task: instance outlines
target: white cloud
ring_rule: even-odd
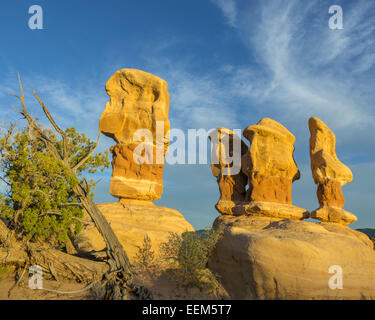
[[[236,23],[237,13],[236,3],[235,0],[210,0],[213,2],[221,9],[223,13],[226,18],[227,22],[230,26],[235,27]]]
[[[237,18],[235,22],[239,34],[251,52],[255,54],[258,63],[256,67],[259,71],[254,79],[249,73],[248,78],[243,80],[242,89],[247,91],[247,96],[261,106],[266,103],[275,105],[272,112],[290,123],[294,124],[313,115],[320,117],[329,123],[333,129],[343,131],[350,127],[371,126],[375,119],[375,112],[368,104],[375,96],[372,89],[374,85],[373,77],[369,79],[369,74],[375,62],[374,17],[368,15],[375,10],[374,4],[364,1],[358,1],[353,5],[344,6],[344,30],[332,30],[328,28],[328,7],[318,1],[303,2],[297,1],[282,2],[278,1],[254,1],[251,8],[246,1],[236,1],[236,7],[242,9],[237,11]]]

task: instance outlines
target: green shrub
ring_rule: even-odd
[[[160,248],[163,258],[169,261],[171,269],[170,273],[172,278],[180,285],[186,288],[191,287],[196,287],[202,290],[205,289],[215,289],[217,285],[216,276],[207,269],[207,264],[213,250],[222,234],[222,232],[212,229],[203,231],[203,233],[191,232],[186,232],[181,236],[175,233],[171,233],[167,242],[161,244]]]
[[[153,249],[152,248],[151,239],[146,235],[141,246],[138,246],[138,252],[136,253],[134,266],[136,271],[140,277],[149,277],[153,278],[159,274],[160,268]]]
[[[33,130],[28,127],[19,130],[13,125],[7,130],[2,130],[0,137],[0,170],[3,174],[0,177],[6,187],[6,191],[0,194],[0,217],[7,219],[11,228],[21,235],[30,240],[51,240],[64,247],[68,237],[74,237],[81,229],[81,224],[79,220],[83,217],[83,211],[78,198],[72,190],[78,184],[84,172],[95,173],[98,169],[103,170],[109,166],[108,153],[99,153],[92,157],[76,171],[76,175],[72,174],[63,163],[59,163],[48,149],[32,134]],[[78,163],[80,159],[92,149],[95,143],[83,134],[78,133],[75,128],[70,128],[65,131],[68,140],[67,151],[71,156],[68,163],[73,166]],[[53,142],[57,150],[63,150],[62,141],[57,139],[50,129],[42,130],[46,137]],[[87,184],[87,192],[92,193],[95,185],[91,179]]]

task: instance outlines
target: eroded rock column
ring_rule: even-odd
[[[100,119],[99,130],[116,141],[117,145],[111,148],[113,159],[112,163],[113,173],[110,185],[110,194],[124,202],[134,200],[154,201],[161,197],[163,190],[163,176],[164,158],[169,148],[169,134],[170,124],[168,119],[169,105],[170,100],[167,88],[167,84],[164,80],[153,75],[139,70],[131,69],[123,69],[116,72],[109,80],[106,85],[106,90],[110,98]],[[146,159],[142,164],[141,158]]]
[[[242,157],[242,171],[249,177],[249,187],[246,195],[245,204],[234,209],[234,212],[239,215],[242,214],[255,215],[286,219],[295,219],[299,220],[307,218],[309,214],[306,209],[297,207],[292,205],[292,183],[301,176],[293,157],[295,136],[279,123],[269,118],[264,118],[256,125],[252,125],[245,129],[243,134],[250,142],[250,147],[247,153]]]
[[[310,149],[311,167],[313,178],[318,187],[317,190],[317,195],[320,207],[311,213],[311,217],[322,221],[346,225],[357,220],[355,215],[342,209],[345,201],[342,191],[342,186],[352,181],[353,177],[351,170],[338,160],[335,150],[335,145],[336,141],[335,136],[325,123],[316,117],[309,118],[310,142]]]
[[[216,177],[220,192],[220,198],[215,207],[221,214],[228,215],[233,214],[232,209],[237,205],[241,203],[245,200],[246,192],[246,187],[248,179],[246,175],[241,170],[241,157],[247,152],[248,148],[239,136],[229,129],[225,128],[219,128],[210,133],[209,138],[213,144],[212,153],[212,165],[211,163],[212,174]],[[237,159],[234,154],[237,152]]]

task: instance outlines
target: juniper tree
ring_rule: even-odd
[[[92,173],[109,167],[108,152],[98,153],[89,158],[81,167],[77,169],[76,175],[72,174],[66,167],[58,163],[50,150],[45,147],[44,143],[31,134],[30,125],[18,130],[13,123],[7,130],[3,130],[0,140],[0,171],[3,172],[1,179],[5,185],[6,190],[0,197],[0,216],[7,219],[10,223],[10,227],[29,240],[48,240],[52,242],[56,242],[63,247],[69,237],[73,237],[81,230],[83,214],[83,209],[79,199],[73,190],[79,182],[84,183],[83,173],[87,172]],[[68,138],[67,151],[71,156],[70,162],[75,166],[82,157],[95,147],[95,143],[83,134],[78,133],[74,127],[64,131]],[[52,131],[39,126],[39,130],[61,150],[62,146]],[[87,190],[93,197],[94,183],[91,179],[86,185]]]
[[[5,147],[4,174],[3,180],[9,187],[7,195],[3,196],[0,201],[1,207],[4,213],[11,221],[11,227],[21,230],[30,238],[56,236],[62,243],[69,235],[79,231],[79,224],[72,221],[80,218],[81,212],[76,206],[81,206],[91,218],[106,244],[107,262],[110,268],[104,275],[102,281],[105,285],[105,299],[118,299],[125,298],[132,294],[142,299],[152,298],[152,294],[145,288],[135,285],[133,278],[133,271],[127,255],[117,237],[103,215],[93,201],[91,192],[93,185],[80,176],[86,170],[92,173],[103,166],[108,164],[105,155],[101,154],[93,155],[98,144],[100,135],[95,144],[74,129],[62,130],[55,121],[46,106],[35,91],[33,92],[43,110],[53,129],[45,129],[31,116],[26,107],[23,87],[19,77],[20,95],[11,94],[20,100],[20,108],[11,107],[27,121],[25,129],[13,134],[13,125],[1,140]],[[90,270],[103,270],[103,265],[99,263],[93,264],[89,259],[86,266],[81,260],[69,258],[73,264],[79,267],[74,274],[87,276]],[[4,244],[14,236],[9,236],[8,229],[0,219],[0,244]],[[51,251],[51,255],[39,253],[44,260],[61,259],[60,252]],[[16,253],[12,260],[17,262],[24,257],[25,253]],[[66,268],[68,263],[60,261],[59,269]],[[18,242],[16,248],[23,248]],[[35,174],[30,177],[30,170]],[[4,255],[9,258],[9,252]],[[17,151],[22,154],[17,156]],[[0,256],[5,253],[0,251]],[[72,272],[72,267],[67,268]]]

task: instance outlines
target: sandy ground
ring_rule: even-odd
[[[10,270],[7,274],[0,275],[0,300],[93,300],[97,299],[95,288],[86,290],[78,293],[64,294],[60,294],[43,290],[33,290],[28,287],[28,275],[25,274],[16,286],[15,274],[14,270]],[[145,286],[153,292],[155,300],[205,300],[228,299],[228,296],[224,289],[220,287],[214,292],[202,291],[196,288],[188,288],[190,289],[179,288],[175,282],[171,280],[164,274],[155,279],[146,278],[142,276],[142,281],[137,277],[136,282]],[[43,280],[43,287],[50,289],[66,292],[76,291],[85,288],[88,284],[79,283],[72,281]]]
[[[0,281],[0,300],[90,300],[95,299],[95,295],[91,290],[87,290],[83,292],[76,294],[59,294],[43,290],[34,290],[30,289],[28,285],[28,281],[22,281],[15,287],[16,282],[13,275],[10,275],[4,278],[4,276]],[[85,287],[85,284],[78,283],[69,281],[63,281],[59,282],[50,280],[44,280],[43,287],[57,290],[66,292],[67,291],[73,291],[81,289]]]

